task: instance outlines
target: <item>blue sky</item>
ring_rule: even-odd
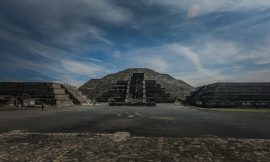
[[[195,86],[216,82],[235,82],[239,81],[252,82],[270,82],[270,0],[169,0],[51,0],[0,0],[0,66],[1,70],[0,81],[43,81],[66,82],[78,86],[92,78],[99,78],[109,73],[116,72],[127,68],[140,67],[151,68],[162,73],[168,73],[176,78],[181,79]]]

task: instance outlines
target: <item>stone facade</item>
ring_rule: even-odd
[[[140,78],[139,75],[143,75],[143,79],[137,84],[138,88],[138,98],[146,101],[163,102],[174,102],[177,100],[184,100],[186,96],[193,90],[192,86],[180,80],[178,80],[167,74],[161,74],[150,69],[142,68],[134,68],[132,69],[127,69],[114,74],[110,74],[100,79],[94,79],[90,80],[80,87],[79,90],[90,99],[94,98],[98,101],[107,102],[112,98],[120,102],[130,98],[126,95],[130,95],[134,97],[134,87],[136,79],[132,79],[132,77],[136,77]]]
[[[254,108],[270,108],[270,83],[215,83],[209,85],[203,86],[198,88],[190,94],[191,95],[187,97],[186,104],[202,107],[209,107],[232,108],[249,108],[247,107]]]

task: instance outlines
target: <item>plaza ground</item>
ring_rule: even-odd
[[[202,109],[191,107],[181,106],[174,104],[159,104],[155,107],[126,107],[108,106],[105,104],[101,104],[96,106],[78,106],[58,108],[54,107],[46,108],[45,112],[40,109],[28,110],[0,111],[0,132],[2,133],[14,130],[26,130],[30,132],[51,133],[67,133],[82,132],[94,134],[99,133],[129,132],[133,136],[156,137],[210,137],[215,136],[227,138],[247,138],[266,139],[270,138],[270,112],[267,111],[263,112],[242,111],[238,112],[230,111],[221,111]]]
[[[263,162],[270,161],[270,139],[246,139],[224,138],[192,138],[188,137],[184,138],[145,137],[130,137],[127,133],[101,134],[94,135],[86,133],[40,133],[30,133],[19,131],[12,131],[12,132],[0,134],[0,161],[15,162],[13,161],[24,162],[32,161],[39,162],[83,162],[87,161],[96,162],[166,162]]]

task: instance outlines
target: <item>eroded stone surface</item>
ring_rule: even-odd
[[[231,138],[227,139],[214,137],[208,138],[162,138],[130,137],[128,133],[123,132],[114,134],[99,134],[95,135],[87,134],[60,134],[41,134],[29,133],[22,131],[13,131],[13,132],[2,134],[0,136],[0,161],[52,161],[56,162],[65,161],[65,162],[72,161],[123,161],[163,161],[202,162],[214,161],[219,162],[228,161],[232,162],[243,161],[247,162],[262,161],[260,162],[270,161],[270,139],[237,139]],[[113,140],[115,139],[125,139],[123,140]]]

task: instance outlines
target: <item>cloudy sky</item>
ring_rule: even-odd
[[[106,74],[133,67],[147,67],[163,73],[168,73],[176,78],[181,79],[195,86],[216,82],[225,82],[238,81],[257,82],[270,81],[270,0],[141,0],[0,0],[0,66],[1,70],[0,81],[45,81],[66,82],[78,86],[92,78],[100,78]]]

